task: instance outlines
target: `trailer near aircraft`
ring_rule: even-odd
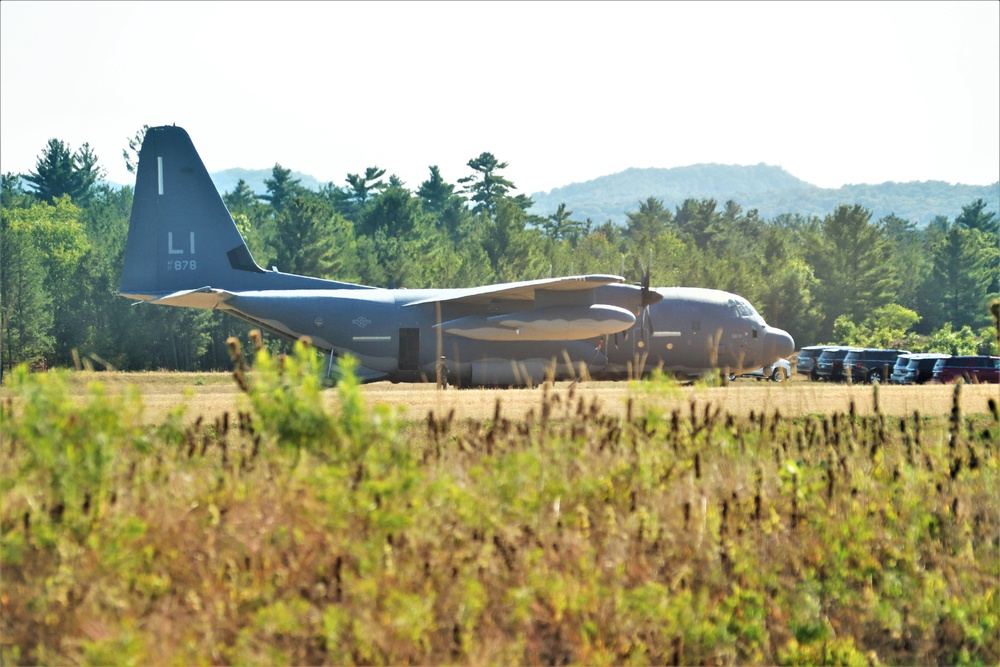
[[[577,378],[583,369],[594,379],[621,379],[641,376],[656,368],[694,377],[714,368],[736,373],[770,364],[795,351],[790,334],[768,325],[746,299],[727,292],[691,287],[651,288],[648,267],[640,285],[629,284],[616,275],[580,275],[457,289],[386,289],[265,270],[255,262],[186,131],[173,125],[148,129],[140,153],[119,295],[151,304],[221,310],[265,330],[293,340],[306,337],[331,359],[348,353],[359,360],[358,376],[364,381],[433,382],[440,368],[454,385],[534,385],[546,379]]]

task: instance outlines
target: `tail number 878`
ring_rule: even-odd
[[[166,262],[166,271],[179,271],[196,270],[197,266],[196,260],[170,260]]]

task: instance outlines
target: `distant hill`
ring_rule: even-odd
[[[257,194],[266,194],[267,188],[264,181],[272,177],[273,169],[254,169],[232,168],[209,174],[220,194],[224,194],[234,191],[240,179],[244,180],[250,189]],[[318,191],[326,184],[309,175],[293,171],[292,178],[299,179],[302,186],[308,189]],[[116,188],[124,187],[124,184],[110,181],[100,181],[111,187]],[[27,181],[22,178],[22,188],[29,190]],[[129,182],[128,186],[133,187],[135,182]]]
[[[240,179],[244,180],[252,191],[258,194],[264,194],[268,191],[264,181],[271,178],[273,173],[272,169],[260,169],[254,170],[238,168],[233,168],[209,174],[221,194],[229,193],[235,189]],[[311,190],[318,190],[326,183],[322,183],[317,179],[308,175],[293,171],[292,178],[300,180],[300,185]]]
[[[988,203],[988,210],[1000,211],[1000,182],[987,186],[953,185],[939,181],[850,185],[835,189],[821,188],[796,178],[780,167],[761,164],[750,166],[701,164],[686,167],[630,169],[621,172],[531,195],[534,205],[530,212],[547,217],[556,211],[560,203],[565,203],[574,220],[590,219],[597,224],[609,220],[623,225],[627,212],[637,211],[641,202],[652,196],[662,200],[666,208],[673,210],[689,198],[715,198],[720,208],[729,199],[736,201],[744,210],[757,209],[762,218],[769,220],[783,213],[824,216],[841,204],[859,204],[871,210],[875,220],[890,214],[914,221],[922,226],[940,214],[952,219],[961,212],[961,207],[981,197]]]
[[[1000,212],[1000,181],[989,186],[954,185],[939,181],[848,185],[835,189],[820,188],[795,177],[780,167],[761,164],[750,166],[701,164],[674,168],[631,168],[621,172],[531,195],[534,205],[530,212],[546,217],[555,212],[560,203],[565,203],[574,220],[602,223],[608,220],[624,225],[627,212],[637,211],[641,202],[652,196],[661,200],[671,212],[687,198],[715,198],[721,209],[726,200],[733,199],[746,211],[756,208],[763,219],[770,220],[783,213],[824,216],[841,204],[859,204],[873,211],[873,220],[892,214],[924,225],[940,214],[954,220],[964,206],[979,198],[987,202],[988,210]],[[232,192],[241,177],[256,194],[266,194],[265,179],[271,178],[272,170],[232,168],[210,174],[220,193]],[[307,174],[292,172],[305,188],[317,190],[326,184]]]

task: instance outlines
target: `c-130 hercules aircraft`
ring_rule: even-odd
[[[692,377],[716,368],[736,374],[775,362],[795,350],[790,334],[769,326],[744,298],[727,292],[697,288],[650,288],[648,267],[641,285],[626,284],[621,276],[581,275],[458,289],[385,289],[264,270],[256,264],[186,131],[176,126],[148,128],[141,148],[119,295],[152,304],[222,310],[272,333],[294,340],[306,337],[330,358],[350,354],[359,361],[358,376],[362,381],[434,382],[440,369],[451,384],[461,386],[535,385],[547,379],[578,378],[583,370],[593,379],[636,378],[656,368]]]

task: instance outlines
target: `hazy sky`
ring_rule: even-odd
[[[0,170],[28,173],[50,138],[65,140],[74,149],[89,141],[111,181],[130,183],[121,152],[141,125],[177,124],[187,129],[209,170],[282,166],[342,185],[347,175],[377,164],[416,189],[435,164],[450,183],[471,173],[466,163],[486,150],[510,164],[504,174],[528,194],[636,167],[670,167],[704,163],[780,165],[797,177],[823,187],[891,181],[934,180],[982,185],[1000,181],[1000,2],[773,3],[585,2],[385,2],[63,3],[4,0],[0,5]]]

